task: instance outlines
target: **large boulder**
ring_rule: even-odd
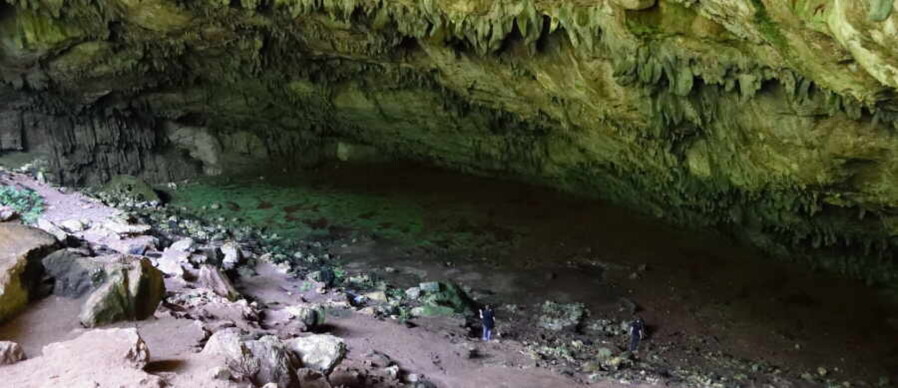
[[[329,373],[343,358],[346,352],[346,347],[345,342],[341,338],[328,334],[319,334],[295,338],[287,341],[287,346],[302,362],[303,367],[317,370],[324,373]]]
[[[144,319],[152,315],[163,298],[165,293],[163,274],[151,264],[148,259],[134,256],[120,255],[114,255],[96,259],[104,263],[104,270],[106,278],[103,284],[91,294],[82,308],[80,319],[82,324],[87,327],[91,327],[123,320],[139,320]]]
[[[446,315],[456,313],[471,314],[474,310],[474,302],[459,286],[453,283],[433,282],[421,283],[420,289],[423,294],[419,300],[424,304],[418,308],[414,309],[414,314],[421,316]]]
[[[54,280],[53,293],[56,295],[74,298],[80,297],[100,286],[106,278],[105,268],[104,264],[85,255],[81,250],[73,249],[67,249],[54,252],[43,259],[42,263],[47,276]]]
[[[214,333],[209,339],[202,352],[204,357],[221,357],[226,364],[231,374],[238,379],[248,380],[257,386],[273,383],[280,387],[289,388],[297,385],[295,373],[296,361],[292,353],[283,342],[273,336],[266,336],[256,340],[246,340],[240,330],[235,328],[229,328]]]
[[[86,332],[73,340],[50,344],[44,347],[41,356],[2,368],[3,384],[10,387],[161,387],[165,384],[159,377],[148,374],[142,370],[149,361],[150,354],[147,346],[134,328],[124,329],[94,330]]]
[[[21,346],[17,343],[9,341],[0,341],[0,365],[7,365],[16,363],[25,359],[26,357],[24,352]]]
[[[198,282],[200,286],[210,289],[216,294],[232,301],[238,300],[241,296],[234,286],[224,273],[217,267],[208,264],[202,266],[199,271]]]
[[[40,283],[42,271],[40,261],[44,256],[56,248],[57,241],[53,236],[41,230],[21,225],[2,223],[0,227],[0,322],[10,318],[14,314],[21,310],[36,294]]]

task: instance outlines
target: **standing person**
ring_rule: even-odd
[[[494,314],[493,310],[490,305],[485,305],[484,308],[479,310],[479,314],[482,322],[482,341],[490,341],[494,327],[495,323],[494,318]]]
[[[637,317],[634,321],[631,322],[629,328],[630,342],[628,350],[631,352],[636,351],[641,340],[645,338],[645,322],[641,317]]]

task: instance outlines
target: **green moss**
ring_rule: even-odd
[[[0,206],[8,206],[14,209],[26,223],[32,224],[36,222],[44,210],[44,202],[42,197],[32,190],[10,186],[2,186],[0,189]]]

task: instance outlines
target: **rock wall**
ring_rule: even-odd
[[[86,184],[122,170],[162,179],[198,173],[226,173],[271,163],[286,168],[319,160],[325,143],[345,141],[377,147],[384,154],[419,160],[467,172],[514,178],[608,199],[683,225],[729,231],[773,254],[879,283],[898,280],[893,252],[898,241],[898,187],[892,180],[898,173],[898,130],[896,17],[891,0],[700,0],[443,0],[260,0],[179,2],[172,0],[9,0],[0,12],[0,125],[0,149],[17,149],[42,126],[52,153],[60,180]],[[192,170],[175,169],[187,159],[196,160]],[[73,133],[102,133],[100,142]],[[28,126],[27,117],[42,117],[45,124]]]

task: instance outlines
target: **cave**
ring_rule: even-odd
[[[898,36],[892,0],[591,0],[5,0],[0,5],[0,371],[13,386],[389,387],[708,386],[893,386],[898,379],[898,188]]]

